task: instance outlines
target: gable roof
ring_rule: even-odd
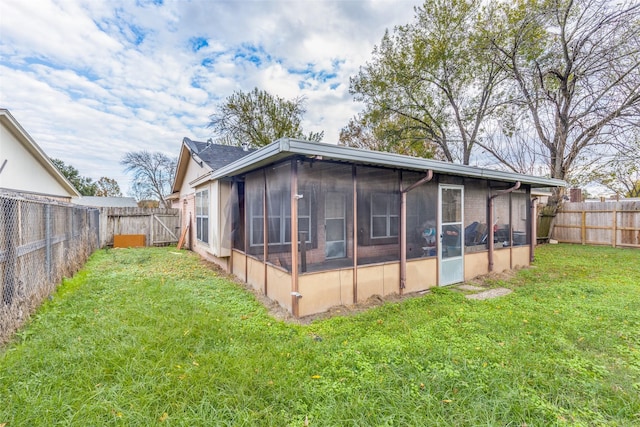
[[[566,183],[562,180],[488,169],[451,163],[446,162],[391,153],[367,150],[337,145],[286,138],[282,138],[243,157],[228,165],[215,170],[209,175],[208,179],[213,180],[234,177],[295,155],[311,158],[344,162],[355,164],[385,167],[397,169],[420,171],[432,170],[434,173],[507,182],[519,182],[536,187],[565,187]]]
[[[254,149],[245,149],[237,146],[214,144],[210,142],[203,142],[190,140],[189,138],[184,138],[184,143],[189,147],[191,151],[205,163],[214,171],[236,161],[254,151],[257,151]]]
[[[8,109],[0,108],[0,123],[6,127],[6,128],[24,148],[61,187],[68,193],[67,197],[80,197],[80,194],[73,185],[54,165],[49,158],[30,135],[26,131],[11,114]],[[6,159],[0,159],[1,162]],[[12,189],[20,191],[20,189]]]
[[[242,147],[227,145],[216,144],[209,142],[194,141],[186,137],[184,137],[182,146],[177,165],[175,178],[172,188],[173,192],[179,191],[186,172],[189,161],[192,159],[203,167],[206,166],[209,170],[208,174],[235,162],[257,150],[253,149],[245,149]]]

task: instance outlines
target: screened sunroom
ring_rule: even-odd
[[[461,282],[486,273],[529,265],[533,256],[531,187],[564,185],[561,181],[488,170],[399,155],[362,150],[320,143],[282,139],[214,172],[211,179],[226,183],[231,197],[222,209],[227,209],[225,229],[217,233],[230,248],[229,268],[232,273],[287,309],[295,316],[303,316],[325,311],[335,305],[347,305],[367,300],[370,296],[409,293]]]

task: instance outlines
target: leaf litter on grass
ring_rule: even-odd
[[[419,297],[389,301],[381,300],[346,317],[316,318],[309,322],[285,322],[272,316],[251,291],[188,252],[176,257],[171,248],[112,251],[94,254],[83,273],[65,283],[58,294],[40,310],[26,329],[29,339],[9,346],[0,356],[0,400],[8,403],[0,409],[0,421],[15,425],[85,424],[104,425],[120,420],[130,425],[146,425],[164,422],[179,425],[302,425],[307,418],[309,425],[495,425],[520,424],[633,425],[640,414],[637,329],[640,322],[637,282],[614,282],[618,276],[604,267],[588,277],[587,286],[554,274],[561,253],[568,272],[583,264],[581,256],[593,256],[593,250],[569,247],[541,249],[535,272],[524,270],[513,278],[515,293],[497,300],[471,301],[446,288]],[[628,252],[613,251],[618,256],[607,258],[618,269],[620,257],[632,260]],[[626,278],[638,272],[638,268],[624,264]],[[579,275],[588,275],[581,267],[574,271]]]

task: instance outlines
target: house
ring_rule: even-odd
[[[98,208],[137,208],[139,203],[132,197],[125,197],[109,196],[105,197],[101,196],[83,196],[73,200],[72,203],[83,206]]]
[[[291,139],[281,139],[252,153],[236,151],[237,159],[224,165],[220,161],[208,167],[205,157],[220,160],[224,154],[214,154],[220,146],[197,144],[184,139],[174,189],[179,195],[179,202],[193,219],[195,237],[191,247],[299,317],[325,311],[333,306],[365,301],[371,296],[410,293],[461,282],[494,271],[501,271],[531,264],[534,249],[531,190],[535,188],[565,186],[564,181],[478,168],[407,156]]]
[[[178,160],[174,182],[172,188],[172,195],[167,198],[172,201],[172,207],[181,209],[182,224],[180,228],[186,232],[185,238],[187,246],[192,250],[227,269],[227,264],[230,254],[230,246],[222,243],[221,236],[214,233],[223,228],[227,221],[225,210],[228,206],[229,194],[229,187],[216,180],[210,181],[210,177],[216,170],[234,162],[254,151],[236,146],[214,144],[210,141],[206,142],[194,141],[185,137],[183,140]]]
[[[67,202],[80,195],[74,187],[56,167],[33,139],[10,113],[7,109],[0,109],[0,192],[38,198],[50,199]]]

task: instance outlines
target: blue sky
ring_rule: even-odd
[[[141,150],[158,151],[177,157],[183,136],[204,141],[212,135],[206,125],[215,105],[237,90],[249,91],[256,86],[284,98],[306,97],[305,131],[325,131],[325,142],[336,143],[341,129],[361,108],[348,92],[349,79],[369,58],[374,45],[380,41],[386,29],[409,22],[419,1],[401,0],[284,1],[278,0],[244,1],[182,0],[1,0],[0,5],[0,107],[7,108],[50,157],[56,157],[76,167],[82,175],[97,179],[103,176],[115,178],[125,193],[130,183],[119,162],[125,152]]]

